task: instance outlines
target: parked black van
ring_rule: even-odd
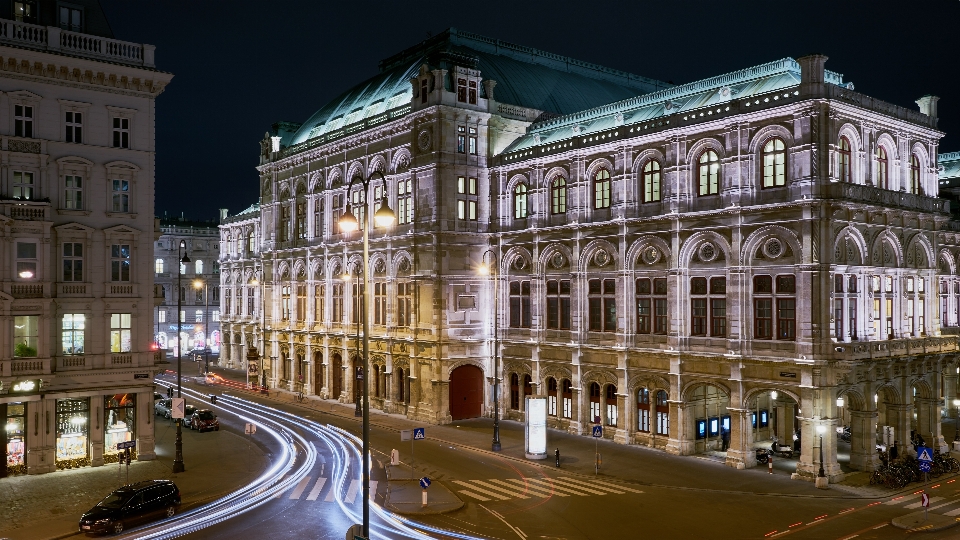
[[[79,525],[80,533],[110,533],[119,534],[128,526],[163,517],[172,517],[181,503],[180,491],[173,482],[166,480],[151,480],[125,486],[114,491],[81,517]]]

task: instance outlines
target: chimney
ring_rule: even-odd
[[[220,221],[223,222],[228,216],[228,209],[224,208],[220,208],[219,211]]]
[[[824,71],[824,65],[828,58],[823,55],[815,54],[798,58],[797,61],[800,65],[801,69],[801,76],[800,91],[802,96],[814,97],[823,95],[825,78]]]
[[[938,96],[926,95],[915,101],[919,106],[921,113],[935,119],[937,116],[937,103],[940,98]]]

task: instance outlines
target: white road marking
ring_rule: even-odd
[[[482,505],[478,505],[480,506],[499,519],[519,536],[522,540],[526,540],[526,535],[522,533],[519,529],[509,524],[503,517],[503,516],[496,512],[487,508]]]
[[[510,498],[475,486],[470,483],[463,481],[454,480],[453,482],[459,484],[472,490],[491,497],[501,500],[507,500]]]
[[[328,492],[324,500],[326,502],[331,502],[335,500],[336,485],[332,485],[330,490],[328,490]]]
[[[489,498],[464,490],[457,492],[485,502],[490,500]]]
[[[291,499],[299,499],[302,495],[305,490],[311,479],[311,476],[306,476],[300,481],[296,487],[291,493],[288,498]]]
[[[922,507],[922,502],[918,502],[908,505],[904,506],[905,509],[916,509]],[[944,499],[943,497],[931,497],[929,500],[930,503],[934,503]]]
[[[372,479],[369,483],[370,488],[369,489],[369,495],[371,499],[374,499],[376,495],[377,489],[378,481]]]
[[[346,496],[344,497],[344,501],[348,504],[353,504],[356,498],[357,492],[359,491],[360,483],[358,480],[352,480],[348,489]]]
[[[273,497],[275,499],[279,499],[282,495],[282,494],[285,490],[285,489],[277,492]],[[289,477],[291,475],[284,475],[278,483],[281,483]]]
[[[611,492],[615,494],[623,494],[626,492],[600,485],[592,485],[588,484],[582,485],[560,478],[553,478],[554,482],[560,483],[562,485],[583,489],[585,491],[591,492],[596,489],[598,494],[603,494],[603,490]]]
[[[589,494],[580,492],[568,487],[564,487],[558,486],[550,482],[532,478],[528,478],[526,481],[546,487],[549,491],[554,492],[559,491],[580,496],[589,496]],[[507,479],[510,481],[517,483],[522,483],[522,481],[517,479]]]
[[[476,480],[472,480],[472,482],[484,488],[503,493],[509,496],[524,499],[529,499],[530,497],[522,492],[518,492],[516,488],[512,486],[508,488],[501,487],[489,481]]]
[[[903,504],[913,499],[911,495],[910,497],[900,497],[896,499],[887,502],[881,503],[884,505],[898,505]],[[916,499],[919,500],[919,495]]]
[[[956,509],[945,513],[943,515],[952,517],[960,515],[960,509]]]
[[[645,492],[631,488],[618,484],[609,484],[619,490],[623,490],[629,492],[640,494]],[[566,477],[561,477],[560,479],[565,481],[568,483],[580,484],[584,484],[590,486],[594,485],[578,479]],[[598,487],[602,489],[608,489],[603,486],[594,486]]]
[[[313,501],[317,499],[324,486],[327,479],[323,477],[318,478],[314,487],[308,495],[307,500]]]
[[[522,489],[527,493],[539,497],[547,498],[552,495],[562,497],[568,497],[569,495],[561,493],[551,493],[540,486],[534,487],[525,484]],[[516,489],[519,488],[502,480],[491,479],[489,482],[506,486]]]

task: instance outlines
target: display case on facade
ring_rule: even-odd
[[[89,446],[89,425],[90,409],[88,397],[78,399],[58,399],[56,403],[56,424],[57,428],[56,451],[56,465],[58,469],[66,469],[90,465]]]
[[[105,428],[103,457],[105,463],[113,463],[118,460],[119,452],[117,448],[117,443],[135,440],[136,412],[136,394],[117,394],[115,395],[105,396],[104,413],[104,424]]]

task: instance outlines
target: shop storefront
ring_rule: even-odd
[[[0,445],[5,449],[5,465],[2,476],[26,473],[26,402],[14,402],[12,403],[0,403],[0,417],[3,421],[4,429],[0,436]]]
[[[79,398],[77,399],[58,399],[56,403],[56,463],[57,469],[69,469],[90,465],[89,445],[90,433],[90,403],[89,398]]]
[[[117,443],[135,440],[136,412],[136,394],[117,394],[104,397],[104,424],[105,428],[103,458],[104,463],[117,463],[119,456],[117,448]],[[134,459],[136,456],[136,449],[133,449]]]

